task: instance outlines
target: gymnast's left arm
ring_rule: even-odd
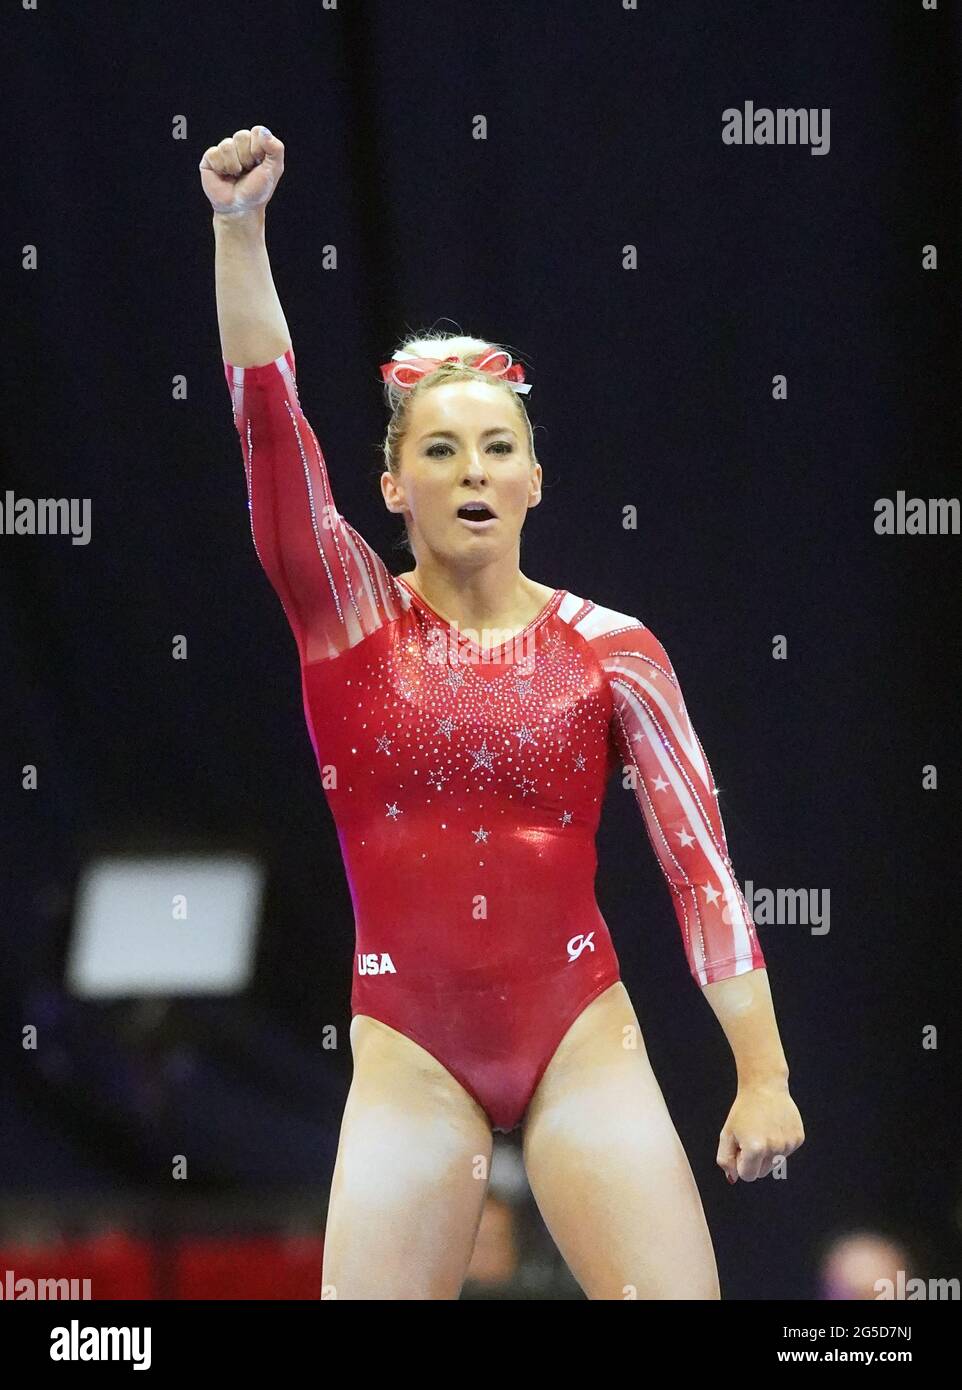
[[[804,1127],[797,1107],[788,1090],[789,1072],[775,1017],[767,969],[761,968],[703,986],[703,991],[725,1033],[735,1058],[738,1084],[736,1097],[720,1134],[716,1162],[732,1184],[740,1177],[749,1182],[768,1175],[779,1160],[786,1158],[804,1143]]]
[[[669,886],[690,970],[716,1015],[732,1049],[737,1071],[738,1092],[720,1135],[716,1161],[731,1183],[767,1176],[778,1161],[795,1151],[805,1139],[801,1118],[788,1089],[788,1067],[775,1018],[768,975],[752,916],[733,872],[714,779],[705,754],[689,717],[677,676],[663,646],[643,624],[634,620],[592,641],[613,693],[612,733],[645,821],[648,836]]]

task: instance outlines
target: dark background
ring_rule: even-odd
[[[383,4],[46,4],[8,9],[3,298],[7,333],[0,416],[3,482],[18,497],[90,497],[93,538],[0,536],[2,699],[3,1190],[23,1202],[169,1191],[171,1152],[189,1153],[193,1188],[221,1195],[327,1190],[349,1078],[351,902],[303,718],[295,644],[251,547],[242,462],[221,365],[213,289],[213,236],[196,166],[208,144],[261,121],[286,143],[287,172],[268,210],[268,249],[297,354],[301,400],[325,450],[340,510],[400,573],[411,566],[376,484],[385,418],[378,369],[410,329],[461,330],[507,344],[526,361],[546,497],[524,528],[524,573],[641,618],[668,648],[717,780],[734,866],[741,882],[831,892],[831,932],[761,926],[779,1024],[807,1137],[785,1180],[728,1186],[714,1162],[718,1135],[734,1096],[734,1065],[724,1036],[688,974],[673,910],[631,793],[613,781],[600,836],[598,890],[655,1068],[702,1193],[727,1298],[812,1298],[820,1242],[859,1223],[906,1239],[924,1274],[959,1274],[958,536],[876,536],[875,499],[959,493],[959,39],[956,6],[870,1],[594,3]],[[61,981],[80,866],[102,849],[250,847],[269,863],[270,885],[255,986],[243,1000],[179,1004],[151,1031],[128,1008],[71,1001]],[[831,108],[831,148],[723,146],[722,110],[755,106]],[[37,1053],[20,1048],[24,1023],[41,1028]],[[24,764],[39,766],[39,790],[20,790]],[[788,375],[788,400],[771,400],[774,374]],[[923,765],[938,766],[938,791],[922,791]],[[922,246],[938,247],[938,271],[922,271]],[[170,659],[175,633],[187,635],[189,659]],[[788,661],[771,659],[774,634],[788,637]],[[38,247],[39,269],[21,270],[23,246]],[[340,1030],[337,1052],[319,1046],[328,1023]],[[622,529],[625,505],[638,507],[638,530]],[[921,1049],[928,1024],[938,1027],[938,1050]],[[476,114],[487,116],[487,140],[471,138]]]

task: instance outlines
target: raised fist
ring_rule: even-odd
[[[265,204],[269,201],[284,170],[284,144],[259,124],[252,129],[242,129],[206,150],[199,165],[203,189],[216,213],[238,215]]]

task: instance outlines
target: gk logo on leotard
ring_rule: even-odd
[[[398,973],[389,954],[383,952],[380,956],[376,953],[358,954],[358,974],[363,975],[375,975],[381,973]]]
[[[586,935],[582,934],[577,935],[570,939],[567,945],[568,956],[569,962],[576,960],[586,948],[594,952],[595,949],[593,939],[594,932],[592,931]]]

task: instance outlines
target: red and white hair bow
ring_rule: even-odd
[[[480,370],[505,380],[517,394],[529,394],[532,385],[524,383],[524,367],[519,363],[514,363],[509,353],[503,350],[491,348],[474,360],[466,362],[458,355],[437,359],[419,357],[414,354],[397,351],[393,354],[391,361],[380,366],[383,382],[408,391],[424,376],[436,370],[442,362],[457,362],[474,370]]]

